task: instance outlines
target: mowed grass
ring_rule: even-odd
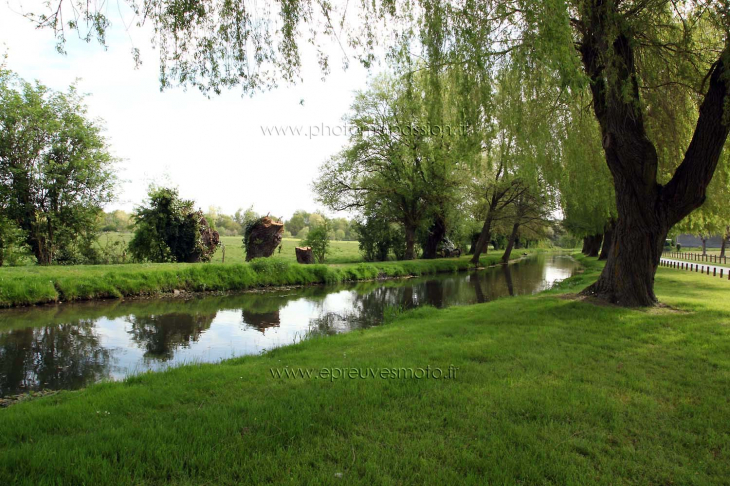
[[[195,292],[214,292],[247,290],[255,287],[335,283],[389,277],[402,277],[461,271],[471,268],[468,256],[446,259],[360,263],[301,265],[294,260],[278,256],[246,263],[146,264],[53,266],[32,266],[0,268],[0,307],[8,307],[59,302],[155,295],[176,290]],[[481,265],[486,266],[494,264],[500,260],[501,252],[491,252],[480,259]],[[513,252],[513,258],[519,258],[522,252]]]
[[[656,289],[661,300],[672,308],[637,310],[595,305],[559,294],[582,289],[596,278],[601,264],[583,257],[587,271],[548,293],[444,310],[418,309],[380,327],[319,339],[215,365],[194,365],[22,403],[0,411],[0,484],[259,484],[270,483],[307,484],[679,484],[688,485],[727,484],[730,471],[730,287],[727,281],[659,268]],[[271,369],[374,368],[441,368],[458,367],[455,379],[274,378]]]

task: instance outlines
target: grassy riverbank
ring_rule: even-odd
[[[419,309],[378,328],[320,339],[216,365],[196,365],[60,394],[0,410],[0,483],[137,484],[330,483],[401,484],[724,484],[730,474],[730,342],[728,282],[660,267],[655,288],[661,300],[673,308],[634,310],[592,304],[558,295],[579,290],[596,277],[601,264],[586,259],[586,272],[549,293],[445,310]],[[455,379],[373,378],[275,378],[270,370],[295,369],[448,368],[457,367]]]
[[[219,291],[239,291],[261,286],[294,285],[343,282],[388,277],[415,276],[466,270],[470,267],[468,256],[462,258],[371,263],[357,263],[330,265],[302,265],[276,257],[251,263],[225,264],[145,264],[78,266],[59,266],[45,267],[35,266],[0,268],[0,307],[8,307],[70,301],[115,298],[152,295],[172,292],[176,290],[194,292]],[[485,266],[494,264],[500,260],[502,251],[494,251],[479,260]],[[513,252],[513,258],[519,258],[524,250]]]

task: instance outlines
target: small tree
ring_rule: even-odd
[[[62,255],[67,261],[77,259],[76,249],[89,246],[86,242],[95,240],[102,206],[113,200],[113,191],[116,181],[114,166],[116,160],[111,154],[100,123],[89,118],[83,96],[72,86],[65,92],[56,92],[38,83],[28,83],[0,65],[0,206],[4,216],[20,229],[39,264],[46,265],[59,261]]]
[[[390,223],[379,218],[370,217],[363,221],[356,221],[354,224],[358,234],[359,248],[365,261],[386,261],[390,250],[393,244],[393,232]]]
[[[324,263],[326,256],[329,251],[330,237],[330,223],[328,219],[321,215],[321,220],[309,231],[306,238],[303,242],[304,245],[312,248],[312,253],[315,259],[320,263]]]
[[[166,262],[205,262],[210,261],[220,243],[219,234],[211,229],[201,210],[195,211],[193,201],[180,199],[176,189],[150,186],[146,205],[138,208],[134,211],[135,232],[129,247],[132,256],[139,261]]]

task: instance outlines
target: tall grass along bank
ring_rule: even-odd
[[[412,276],[461,271],[471,268],[467,258],[330,265],[299,265],[275,257],[244,264],[141,264],[86,266],[26,267],[0,268],[0,307],[7,307],[82,300],[103,299],[153,295],[172,292],[176,290],[191,292],[224,291],[238,291],[264,286],[320,284],[372,279]],[[501,254],[496,252],[480,259],[481,265],[486,266],[498,263]]]
[[[579,291],[597,277],[602,264],[584,259],[587,271],[547,293],[443,310],[420,308],[379,327],[318,339],[214,365],[192,365],[16,404],[0,412],[0,484],[425,484],[630,485],[647,484],[722,485],[730,475],[730,326],[726,282],[659,268],[655,291],[667,308],[629,309],[591,303],[562,293]],[[452,379],[395,378],[346,373],[336,380],[305,377],[285,379],[272,376],[272,369],[419,370],[427,367],[458,370]]]

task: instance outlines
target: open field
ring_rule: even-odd
[[[327,258],[327,263],[351,263],[363,261],[357,241],[330,241],[330,253]],[[223,236],[220,241],[225,247],[225,263],[245,263],[245,255],[241,236]],[[286,261],[296,262],[294,247],[302,246],[300,238],[283,238],[281,249],[274,255]],[[99,238],[99,245],[103,247],[108,241],[112,242],[122,240],[128,243],[132,240],[133,233],[103,233]],[[214,255],[212,263],[221,263],[223,258],[223,252],[220,247]]]
[[[378,328],[319,339],[216,365],[194,365],[22,403],[0,411],[0,483],[147,484],[322,483],[401,484],[725,484],[730,474],[730,326],[726,282],[660,267],[656,281],[656,293],[670,308],[632,310],[567,298],[558,294],[582,289],[597,276],[602,264],[579,256],[587,266],[584,274],[564,282],[557,290],[535,296],[504,299],[485,304],[441,310],[419,309]],[[458,368],[453,379],[377,378],[277,378],[277,370],[414,369],[430,367],[445,369]]]
[[[448,259],[309,265],[298,265],[294,259],[279,256],[248,263],[207,263],[185,264],[179,263],[102,265],[50,266],[31,266],[0,268],[0,307],[7,307],[70,301],[154,295],[178,290],[194,292],[225,291],[239,291],[255,287],[331,283],[389,277],[413,276],[466,270],[471,267],[468,256]],[[500,260],[502,252],[496,251],[482,257],[480,261],[483,266],[492,265]],[[512,252],[513,259],[521,257],[522,251]]]

